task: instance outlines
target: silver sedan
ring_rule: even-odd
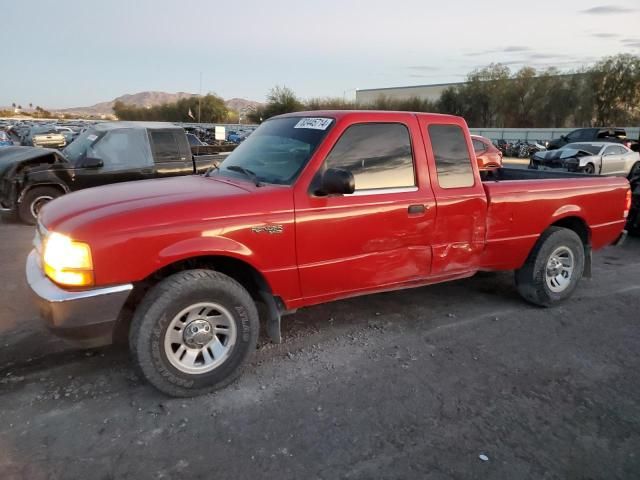
[[[539,169],[559,169],[590,174],[609,175],[617,175],[630,177],[640,174],[640,154],[631,150],[622,144],[606,142],[583,142],[568,144],[556,150],[535,153],[531,159],[530,168]]]

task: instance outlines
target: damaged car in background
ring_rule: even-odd
[[[630,178],[640,173],[640,154],[631,150],[625,146],[617,143],[602,142],[570,143],[556,150],[537,152],[532,155],[529,166],[530,169],[539,169],[544,170],[555,169],[588,174],[625,176]]]
[[[74,141],[61,151],[53,149],[18,146],[4,148],[0,153],[0,214],[11,217],[18,216],[23,223],[35,224],[39,211],[46,203],[69,192],[107,184],[172,176],[200,174],[205,172],[216,162],[220,162],[224,157],[217,155],[194,155],[187,140],[184,129],[169,123],[153,122],[105,122],[90,127]]]

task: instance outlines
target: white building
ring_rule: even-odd
[[[422,85],[395,87],[367,89],[362,89],[356,90],[356,103],[363,105],[372,103],[381,96],[394,100],[404,100],[415,97],[432,101],[437,101],[445,89],[452,86],[462,85],[465,82],[456,82],[454,83],[446,83]]]

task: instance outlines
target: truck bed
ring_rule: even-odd
[[[562,171],[542,170],[523,168],[512,168],[504,167],[494,171],[486,172],[481,172],[483,182],[488,181],[521,180],[549,179],[582,178],[589,177],[590,175],[579,173]]]
[[[552,225],[577,225],[593,248],[599,248],[615,242],[626,221],[621,214],[629,184],[624,177],[603,177],[572,173],[509,168],[503,168],[482,180],[487,199],[487,216],[486,245],[481,268],[515,269],[522,266],[540,234]]]

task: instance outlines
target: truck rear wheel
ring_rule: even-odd
[[[22,200],[18,206],[18,215],[21,221],[29,225],[35,225],[37,221],[37,217],[40,210],[45,204],[62,195],[61,191],[54,187],[43,186],[45,187],[34,187],[27,191]]]
[[[569,298],[575,289],[584,271],[585,257],[584,246],[581,239],[574,231],[559,227],[550,227],[541,236],[529,256],[524,266],[515,272],[515,279],[518,290],[522,297],[534,304],[547,307],[561,302]]]
[[[239,283],[227,276],[211,270],[187,270],[170,276],[156,285],[147,293],[135,312],[130,329],[129,344],[135,366],[146,380],[159,390],[168,395],[178,397],[187,397],[203,394],[226,386],[237,378],[250,353],[255,350],[259,331],[258,311],[250,295]]]

